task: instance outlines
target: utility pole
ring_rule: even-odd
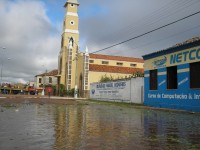
[[[1,85],[2,87],[2,83],[3,79],[2,81],[3,71],[3,59],[5,58],[2,58],[1,63]],[[3,51],[4,50],[7,48],[3,47],[0,47]],[[10,60],[9,57],[8,60]]]
[[[47,68],[44,74],[43,81],[43,89],[41,95],[44,96],[45,94],[45,88],[46,80]]]

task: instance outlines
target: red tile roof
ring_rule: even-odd
[[[36,78],[38,76],[54,76],[58,74],[58,70],[56,69],[53,70],[49,72],[45,73],[44,73],[37,75],[36,74]]]
[[[144,73],[144,69],[138,68],[123,67],[115,66],[98,65],[93,64],[89,64],[89,71],[99,72],[103,72],[116,73],[129,74],[133,74],[137,72],[139,72]]]
[[[126,57],[120,56],[113,56],[109,55],[95,54],[89,54],[89,57],[95,59],[100,59],[111,60],[122,61],[135,62],[144,63],[144,60],[141,58]]]

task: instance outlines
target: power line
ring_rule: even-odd
[[[200,12],[200,11],[197,12],[182,18],[170,23],[157,28],[152,30],[140,35],[134,37],[129,39],[113,45],[102,49],[101,50],[97,50],[97,51],[91,53],[95,53],[106,50],[111,48],[122,44],[138,38],[148,34],[156,31],[171,25],[186,19],[195,15],[199,14]]]
[[[172,5],[172,3],[171,5],[172,0],[169,4],[162,7],[152,13],[150,14],[152,15],[148,15],[143,18],[142,17],[139,21],[138,19],[138,24],[128,26],[121,30],[116,33],[116,35],[112,37],[117,37],[113,40],[111,41],[115,41],[117,40],[119,36],[116,36],[117,35],[124,35],[125,37],[126,33],[134,32],[142,29],[143,30],[145,26],[149,26],[148,27],[151,25],[152,26],[153,24],[158,22],[163,19],[166,19],[166,15],[172,16],[169,13],[174,14],[173,10],[179,10],[181,6],[180,7],[179,1],[174,1],[177,2]],[[183,3],[185,6],[185,2],[189,3],[188,2],[188,1],[183,2],[182,0],[180,2],[183,7]],[[173,6],[171,7],[168,6]]]
[[[200,25],[196,25],[198,26],[193,27],[181,32],[176,33],[164,38],[154,41],[148,43],[138,46],[134,46],[134,48],[139,48],[147,46],[152,44],[155,43],[168,39],[174,37],[178,35],[180,35],[186,32],[196,29],[200,27]]]
[[[147,23],[146,27],[148,25],[148,28],[154,27],[155,24],[165,19],[170,17],[171,19],[171,16],[174,16],[172,15],[178,12],[180,12],[180,10],[185,10],[185,8],[187,8],[192,5],[197,3],[200,2],[199,0],[198,2],[194,2],[191,4],[187,5],[188,3],[183,5],[176,9],[171,10],[171,12],[169,9],[169,13],[161,15],[159,15],[156,19],[155,17],[155,21],[152,21],[149,25]],[[132,35],[134,34],[130,34]],[[131,37],[133,36],[129,36]]]
[[[162,7],[158,9],[152,13],[142,18],[139,19],[136,24],[131,23],[130,25],[120,29],[110,35],[105,36],[108,37],[112,37],[110,39],[112,43],[116,43],[120,41],[121,41],[120,37],[125,37],[130,38],[135,35],[135,32],[139,33],[137,32],[141,31],[146,32],[155,28],[156,23],[157,23],[167,19],[165,18],[170,18],[174,17],[174,14],[179,13],[182,11],[186,11],[189,7],[200,2],[199,0],[195,1],[195,0],[190,1],[188,0],[184,1],[182,0],[180,1],[176,0],[178,1],[171,1]],[[173,4],[173,5],[171,4],[172,2]],[[143,30],[146,29],[145,31]]]

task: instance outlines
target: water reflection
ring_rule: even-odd
[[[161,150],[164,146],[167,149],[199,149],[200,147],[199,139],[200,137],[200,115],[181,113],[170,112],[154,111],[144,111],[144,123],[146,142],[151,148],[156,147]]]
[[[200,145],[199,141],[200,137],[200,115],[181,113],[177,113],[130,108],[117,106],[92,104],[88,105],[55,105],[43,104],[45,105],[33,104],[30,105],[25,104],[10,108],[0,107],[0,149],[4,150],[17,149],[21,150],[25,149],[33,150],[37,149],[48,150],[52,149],[57,150],[66,150],[83,149],[87,150],[94,149],[121,149],[125,150],[132,149],[144,150],[145,149],[184,149],[200,149]]]

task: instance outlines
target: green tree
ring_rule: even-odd
[[[105,74],[104,76],[101,76],[100,82],[104,82],[113,81],[114,79],[114,77],[110,75],[110,77]]]
[[[65,90],[65,86],[62,84],[60,84],[59,87],[59,94],[60,96],[64,96]]]

